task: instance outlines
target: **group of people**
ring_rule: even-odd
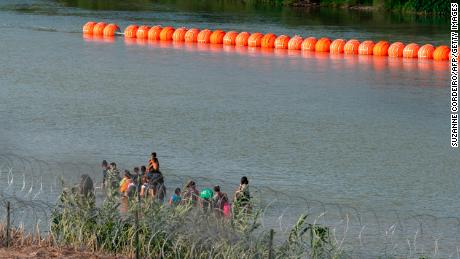
[[[123,177],[120,176],[120,173],[115,162],[108,163],[105,159],[102,163],[103,177],[103,187],[109,195],[119,194],[124,197],[134,197],[138,194],[138,198],[149,198],[164,204],[166,196],[166,188],[163,175],[160,170],[159,161],[155,152],[153,152],[147,166],[134,167],[132,173],[128,170],[124,170]],[[175,189],[173,195],[169,198],[168,202],[170,206],[190,205],[200,207],[205,211],[212,210],[223,216],[230,216],[232,209],[241,209],[247,212],[250,210],[250,201],[249,182],[246,176],[242,177],[239,185],[234,194],[232,203],[225,192],[222,192],[220,186],[217,185],[212,188],[205,188],[198,191],[195,181],[191,180],[186,183],[183,192],[180,187]]]

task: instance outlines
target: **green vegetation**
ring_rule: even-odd
[[[260,222],[262,210],[254,210],[251,214],[242,210],[231,218],[224,218],[211,211],[189,205],[180,205],[176,207],[165,206],[152,200],[142,200],[139,204],[135,198],[120,203],[118,195],[108,195],[101,205],[97,207],[93,195],[81,196],[75,189],[61,193],[60,201],[52,212],[50,222],[50,232],[40,233],[39,222],[33,230],[25,231],[24,226],[7,228],[6,224],[0,223],[0,257],[8,257],[21,251],[23,255],[30,255],[32,250],[48,251],[48,255],[54,254],[59,257],[75,254],[72,258],[84,258],[94,255],[99,255],[112,258],[134,258],[137,252],[140,258],[270,258],[346,259],[355,257],[349,254],[353,252],[353,247],[343,248],[344,239],[338,241],[334,231],[330,230],[327,226],[311,223],[309,215],[302,215],[286,235],[277,234],[271,229],[262,228]],[[401,258],[392,254],[377,258],[394,259]],[[8,236],[10,247],[1,250]],[[419,259],[430,258],[420,254]]]
[[[94,10],[119,10],[142,11],[153,11],[151,4],[173,5],[176,10],[199,11],[223,11],[227,12],[231,11],[254,10],[261,10],[265,9],[270,10],[274,6],[292,6],[302,7],[317,6],[347,8],[361,9],[366,8],[407,13],[446,15],[450,13],[450,2],[443,0],[244,0],[240,1],[232,0],[127,0],[123,1],[111,0],[55,0],[66,6],[70,6]]]
[[[359,6],[363,7],[368,6],[376,9],[392,11],[423,14],[428,14],[447,15],[450,11],[450,5],[448,1],[438,0],[313,0],[309,2],[313,2],[322,6],[343,7],[352,7]],[[286,1],[292,1],[290,0],[283,0]]]
[[[127,212],[120,212],[117,199],[107,198],[100,207],[96,207],[92,201],[69,193],[64,193],[61,197],[61,202],[53,213],[52,219],[51,234],[56,243],[61,246],[67,246],[86,249],[94,252],[132,256],[136,254],[137,246],[141,257],[156,258],[270,258],[337,258],[348,258],[334,242],[328,227],[308,223],[308,216],[302,216],[292,229],[287,240],[279,242],[274,238],[274,231],[261,229],[259,221],[260,211],[257,210],[249,214],[243,212],[230,218],[221,218],[211,211],[205,211],[201,208],[185,205],[174,207],[164,206],[150,200],[142,200],[140,205],[134,200],[128,201],[129,206]]]
[[[439,14],[446,15],[450,13],[450,2],[442,0],[374,0],[374,4],[378,6],[383,6],[385,9],[397,11],[418,13],[429,14]]]

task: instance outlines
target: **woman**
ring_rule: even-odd
[[[213,191],[214,189],[214,196],[212,200],[212,205],[214,210],[218,216],[228,216],[230,210],[228,208],[229,204],[228,197],[226,193],[221,192],[220,187],[221,186],[214,186]]]
[[[199,199],[200,192],[196,189],[196,183],[193,181],[191,180],[186,184],[185,189],[182,195],[182,204],[191,204],[194,206],[196,206]]]
[[[235,209],[242,209],[242,211],[247,213],[250,212],[250,198],[251,200],[249,189],[249,184],[248,180],[246,176],[243,176],[240,181],[240,185],[239,186],[235,192],[233,199],[234,210]]]

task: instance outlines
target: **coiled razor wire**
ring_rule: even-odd
[[[270,187],[259,188],[251,186],[255,203],[262,211],[261,224],[264,229],[275,229],[279,240],[288,235],[290,229],[302,214],[308,214],[312,223],[328,226],[338,247],[354,258],[399,257],[410,258],[417,258],[422,255],[432,258],[460,258],[460,217],[437,217],[427,214],[411,215],[401,214],[395,210],[386,210],[383,217],[381,211],[372,208],[360,209],[347,205],[336,203],[327,203],[316,200],[293,196]],[[49,162],[29,157],[25,158],[14,154],[2,154],[0,158],[0,182],[5,183],[0,191],[0,221],[4,221],[6,214],[6,203],[10,201],[13,224],[31,230],[38,226],[45,231],[49,229],[49,220],[52,211],[62,190],[62,178],[65,185],[76,184],[82,174],[88,174],[95,180],[97,202],[101,202],[104,196],[100,183],[101,176],[97,165],[81,163],[71,163]],[[205,177],[188,176],[172,174],[168,171],[165,175],[169,193],[176,186],[181,186],[189,179],[193,179],[201,186],[210,186],[218,181],[226,191],[235,184],[224,179],[213,179]],[[265,200],[261,197],[270,197],[270,200]]]

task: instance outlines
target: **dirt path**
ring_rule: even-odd
[[[115,256],[96,254],[85,251],[79,251],[72,248],[68,248],[64,247],[63,248],[51,247],[42,247],[34,245],[32,246],[17,247],[7,248],[4,247],[0,248],[0,258],[76,258],[74,259],[80,258],[103,259],[116,258],[123,259],[128,257]]]

